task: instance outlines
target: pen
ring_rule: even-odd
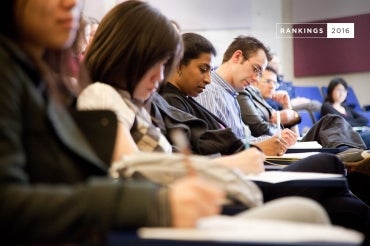
[[[245,142],[244,140],[245,149],[248,149],[250,146],[250,140],[251,132],[248,125],[246,125],[244,126],[245,136]]]
[[[276,119],[277,131],[277,135],[280,139],[281,137],[281,124],[280,115],[280,111],[276,111]]]
[[[180,153],[182,153],[184,157],[184,161],[185,167],[189,176],[193,176],[196,175],[196,171],[192,165],[190,160],[190,156],[191,152],[190,150],[188,141],[184,133],[181,129],[173,129],[171,132],[171,138],[176,146],[179,148]]]

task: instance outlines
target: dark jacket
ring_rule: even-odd
[[[321,144],[325,148],[338,148],[349,147],[353,148],[366,149],[366,145],[359,134],[353,130],[351,125],[342,117],[334,114],[328,114],[321,117],[319,121],[315,123],[302,139],[301,141],[316,141]]]
[[[159,91],[168,99],[172,96],[178,100],[178,102],[183,102],[185,107],[177,108],[181,103],[173,104],[171,100],[171,106],[160,94],[154,94],[152,104],[151,115],[160,127],[165,135],[169,137],[169,129],[180,127],[185,130],[191,143],[193,152],[197,154],[205,155],[218,154],[227,155],[239,152],[245,149],[244,144],[231,130],[230,128],[224,128],[224,124],[219,120],[207,118],[205,115],[210,114],[208,111],[200,112],[204,109],[194,107],[192,104],[186,103],[182,96],[175,91],[172,93],[173,88],[177,88],[168,83]],[[200,114],[204,114],[203,118],[197,117]],[[191,114],[198,110],[199,114]],[[197,104],[193,99],[192,102]]]
[[[98,240],[104,238],[107,232],[114,229],[130,227],[134,228],[151,224],[168,225],[168,221],[161,223],[155,215],[159,202],[157,194],[159,188],[151,183],[118,182],[106,177],[115,139],[116,119],[114,113],[105,111],[88,113],[71,113],[59,104],[48,98],[43,91],[44,84],[38,71],[24,53],[12,41],[0,36],[0,184],[0,229],[2,233],[2,243],[52,243],[81,242],[85,240]],[[94,151],[102,146],[107,146],[98,153]],[[82,126],[75,123],[82,121]]]
[[[258,137],[264,135],[273,135],[277,132],[277,128],[276,124],[270,123],[269,120],[271,118],[273,110],[272,108],[262,96],[259,92],[248,86],[245,90],[241,91],[237,97],[237,99],[241,109],[241,116],[244,123],[249,126],[250,129],[253,136]]]
[[[354,127],[359,126],[367,126],[369,122],[367,118],[362,115],[354,109],[347,105],[342,105],[345,109],[346,110],[346,114],[342,114],[334,108],[332,104],[328,102],[324,102],[321,108],[321,115],[331,114],[335,114],[341,116],[348,121],[350,125]]]

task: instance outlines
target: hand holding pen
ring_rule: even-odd
[[[196,175],[196,172],[194,168],[191,163],[190,158],[191,152],[188,141],[186,137],[184,132],[180,129],[173,129],[171,132],[171,138],[174,143],[178,148],[181,154],[182,153],[184,157],[184,163],[187,170],[188,174],[192,176]]]

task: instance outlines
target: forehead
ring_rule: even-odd
[[[193,59],[194,60],[206,62],[208,62],[214,59],[214,55],[210,53],[208,53],[204,52],[200,54],[197,58]]]
[[[344,85],[340,83],[339,83],[334,87],[344,87]]]
[[[196,65],[201,65],[205,64],[210,66],[214,63],[214,59],[215,59],[214,55],[210,53],[201,53],[197,58],[191,59],[189,65],[191,64]]]
[[[267,78],[276,80],[277,76],[275,73],[269,70],[264,70],[262,74],[263,79],[264,78]]]
[[[258,49],[257,51],[251,54],[250,53],[249,59],[250,61],[260,65],[260,66],[264,68],[266,67],[268,62],[266,54],[264,50],[262,49]]]

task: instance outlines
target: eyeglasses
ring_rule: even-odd
[[[280,85],[278,82],[270,79],[265,79],[267,80],[261,80],[261,82],[268,84],[273,84],[275,86],[276,90]]]
[[[252,69],[255,74],[259,77],[262,77],[262,69],[256,65],[255,66],[252,62],[251,63],[249,59],[245,59],[252,65]]]

